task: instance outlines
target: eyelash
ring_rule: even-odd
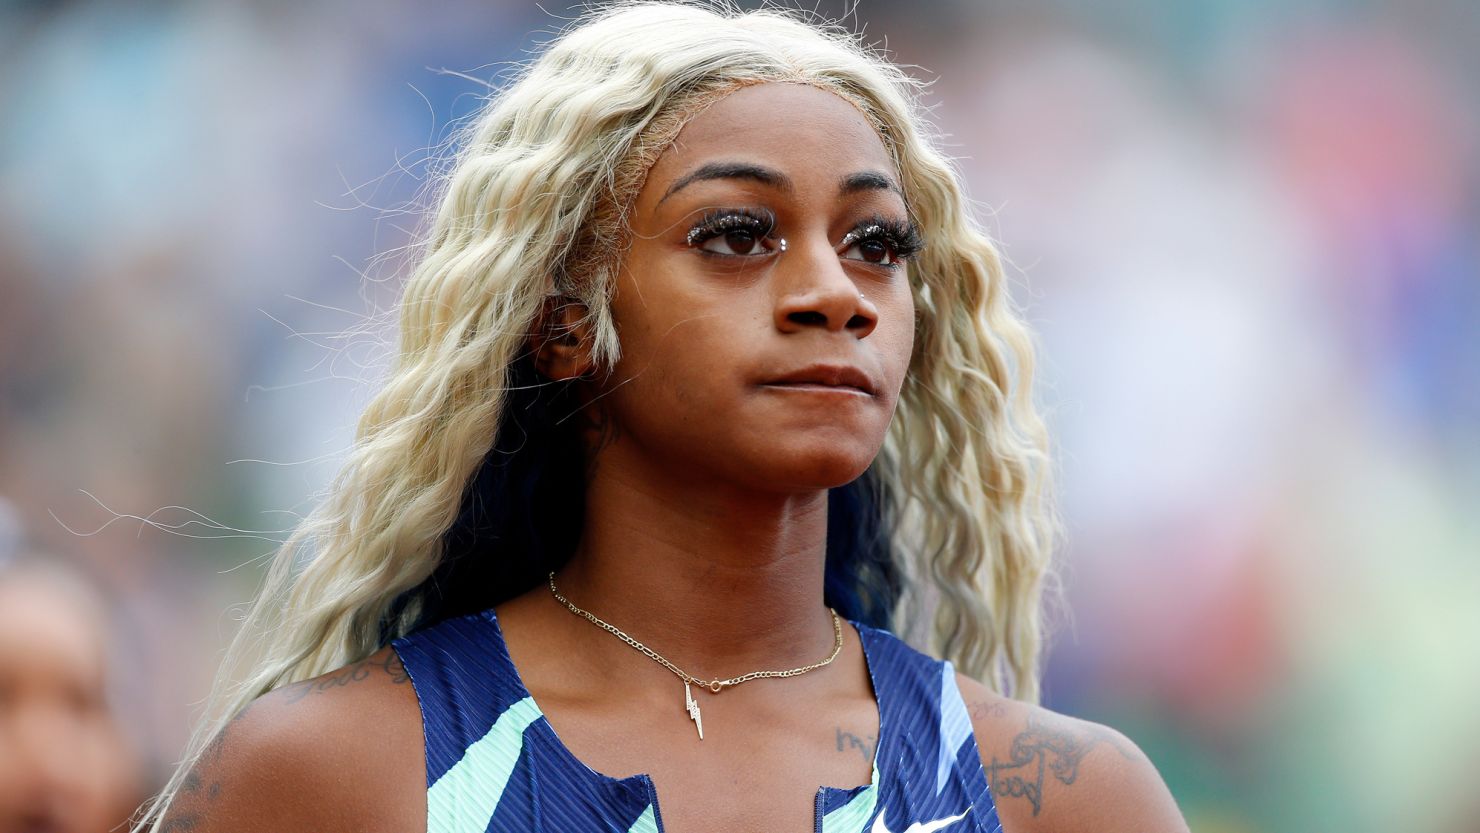
[[[900,261],[907,260],[917,254],[923,247],[923,237],[914,223],[876,215],[866,219],[845,235],[840,245],[847,249],[862,242],[873,241],[881,241],[891,250],[889,255],[895,262],[887,264],[874,264],[896,269]]]
[[[738,255],[702,249],[703,244],[717,237],[736,231],[746,231],[759,240],[767,240],[775,229],[776,218],[768,212],[745,208],[713,210],[707,213],[690,229],[686,237],[686,244],[706,255],[720,257],[753,257],[757,255]],[[863,262],[892,269],[919,252],[923,246],[923,239],[916,225],[910,222],[874,215],[862,221],[846,234],[840,244],[846,250],[861,243],[872,241],[881,241],[890,249],[889,256],[894,262],[888,263]]]
[[[738,231],[748,232],[756,238],[762,240],[768,238],[774,229],[776,222],[774,215],[767,212],[745,208],[712,210],[705,213],[687,234],[686,241],[689,246],[697,249],[710,240],[728,233]],[[703,253],[726,257],[725,253],[710,252],[700,249]]]

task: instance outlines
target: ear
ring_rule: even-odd
[[[559,296],[548,299],[530,340],[530,348],[534,356],[535,368],[546,378],[557,381],[582,377],[593,369],[590,347],[592,342],[588,308],[573,298]]]

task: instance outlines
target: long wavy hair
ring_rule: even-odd
[[[911,364],[882,452],[862,478],[830,493],[825,596],[841,614],[897,632],[997,691],[1028,701],[1038,700],[1042,594],[1058,535],[1046,431],[1031,398],[1034,346],[1011,303],[998,253],[970,216],[958,174],[936,146],[919,100],[923,85],[839,27],[780,10],[747,12],[713,4],[619,3],[587,14],[493,96],[458,138],[400,306],[400,344],[389,379],[363,412],[349,457],[323,500],[282,544],[226,658],[208,717],[197,730],[182,764],[144,820],[157,819],[206,744],[246,703],[268,691],[362,659],[396,638],[445,617],[490,607],[531,588],[570,556],[579,536],[584,471],[570,387],[539,377],[528,346],[561,302],[583,307],[597,365],[611,368],[621,348],[608,305],[627,240],[625,216],[651,165],[685,123],[708,104],[744,85],[772,82],[808,83],[849,100],[873,123],[900,172],[908,207],[928,244],[908,265],[918,323]]]

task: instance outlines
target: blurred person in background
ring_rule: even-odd
[[[107,606],[92,584],[78,571],[56,559],[14,548],[10,553],[0,548],[0,833],[100,833],[120,827],[143,795],[139,762],[119,726],[109,701],[109,634]]]
[[[1046,435],[1031,401],[1032,343],[1007,298],[996,250],[966,217],[959,178],[930,140],[909,76],[850,37],[781,12],[745,14],[678,4],[624,4],[588,17],[557,41],[473,123],[402,306],[401,353],[391,380],[369,407],[337,488],[282,548],[226,662],[245,672],[144,821],[171,830],[673,831],[826,830],[841,833],[1186,831],[1156,767],[1119,732],[1039,708],[1040,595],[1055,537]],[[893,633],[914,628],[940,660]]]

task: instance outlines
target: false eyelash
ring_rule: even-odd
[[[768,212],[746,208],[730,208],[728,209],[715,209],[708,212],[691,228],[686,237],[686,244],[693,248],[709,240],[732,231],[742,229],[750,232],[757,238],[769,237],[775,226],[775,217]]]
[[[881,239],[893,249],[893,256],[897,259],[906,259],[916,254],[923,248],[924,240],[918,228],[913,222],[902,221],[877,214],[862,221],[844,237],[841,245],[846,248],[862,240],[873,239]]]

